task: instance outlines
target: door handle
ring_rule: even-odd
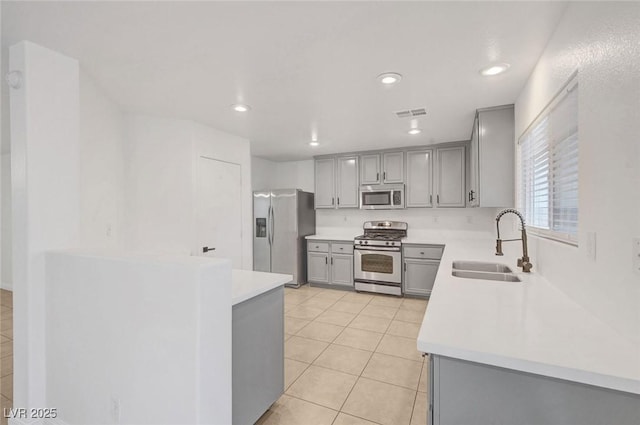
[[[267,228],[268,235],[268,241],[269,245],[272,245],[272,230],[271,226],[272,216],[272,208],[273,207],[269,206],[268,213],[268,230]]]
[[[275,234],[275,214],[273,206],[271,208],[271,243],[272,245],[274,240]]]
[[[210,251],[213,251],[217,248],[213,247],[211,248],[206,246],[202,248],[202,252],[205,253],[206,253]]]

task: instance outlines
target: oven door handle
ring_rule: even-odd
[[[370,246],[354,246],[354,250],[355,249],[362,251],[369,251],[373,252],[377,251],[396,252],[400,252],[400,249],[396,247],[377,247],[373,248]]]

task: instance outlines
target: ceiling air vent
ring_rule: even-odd
[[[426,115],[426,109],[424,108],[418,108],[416,109],[409,109],[405,110],[397,111],[395,113],[398,118],[410,118],[421,117]]]

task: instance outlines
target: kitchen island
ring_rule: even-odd
[[[232,277],[232,387],[233,425],[253,424],[284,392],[284,284],[291,282],[294,276],[290,275],[240,270],[232,270]]]
[[[523,274],[516,268],[515,257],[495,257],[493,235],[460,238],[436,234],[413,235],[412,242],[444,244],[445,248],[429,304],[417,339],[417,350],[430,354],[430,402],[428,418],[432,424],[541,423],[567,424],[596,423],[640,424],[640,350],[638,345],[622,337],[535,272]],[[453,260],[468,260],[504,263],[514,270],[522,282],[499,282],[451,276]]]

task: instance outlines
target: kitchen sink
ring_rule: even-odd
[[[507,266],[503,264],[497,263],[484,262],[470,261],[453,261],[453,269],[456,270],[474,271],[483,272],[510,273],[513,271]]]
[[[462,278],[475,279],[488,280],[506,282],[522,282],[516,275],[510,273],[492,272],[478,271],[462,270],[458,270],[454,269],[452,272],[453,276]]]

